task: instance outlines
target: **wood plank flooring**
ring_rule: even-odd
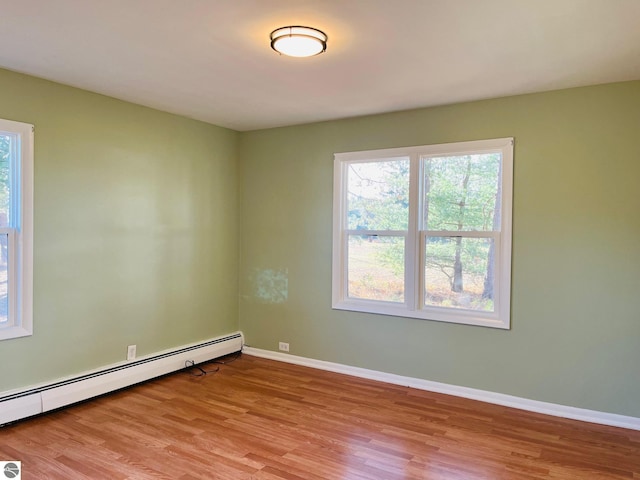
[[[437,479],[445,480],[556,479],[640,479],[640,432],[578,422],[286,364],[245,355],[233,362],[220,366],[219,372],[195,378],[184,371],[56,412],[0,428],[0,460],[22,460],[23,479],[104,479],[345,480]]]

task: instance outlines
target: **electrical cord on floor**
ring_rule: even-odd
[[[193,376],[200,377],[211,373],[215,373],[219,371],[221,367],[217,367],[212,370],[206,370],[200,366],[206,363],[212,363],[222,365],[226,365],[232,363],[240,358],[242,354],[242,350],[236,352],[234,357],[224,361],[220,360],[212,360],[199,365],[196,365],[193,360],[185,360],[185,369],[188,369],[188,373]]]
[[[214,373],[218,372],[220,368],[216,366],[215,370],[206,370],[199,366],[195,364],[195,362],[191,360],[185,360],[185,368],[190,370],[187,371],[190,375],[199,377],[207,374]]]

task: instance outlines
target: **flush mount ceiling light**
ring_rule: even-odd
[[[288,56],[299,57],[307,57],[320,54],[326,50],[327,36],[324,32],[314,28],[301,26],[289,26],[276,29],[270,34],[271,42],[271,47],[277,52]]]

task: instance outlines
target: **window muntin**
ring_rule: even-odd
[[[363,152],[335,154],[333,293],[333,308],[506,328],[510,326],[511,191],[512,182],[513,139],[500,139]]]
[[[30,335],[32,331],[32,240],[33,222],[32,209],[33,187],[33,125],[0,119],[0,340]]]

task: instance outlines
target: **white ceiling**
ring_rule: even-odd
[[[640,0],[0,0],[0,66],[241,131],[577,86],[640,79]],[[269,47],[269,33],[275,28],[291,24],[312,26],[324,30],[329,36],[327,52],[317,57],[297,59],[277,55]]]

